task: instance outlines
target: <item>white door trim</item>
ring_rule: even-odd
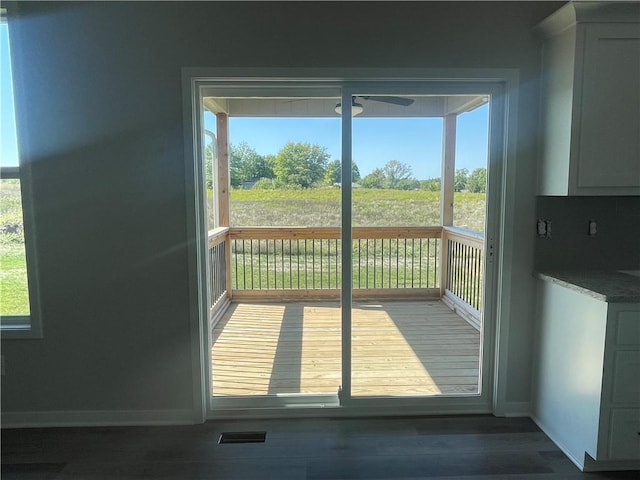
[[[500,84],[504,90],[504,126],[499,144],[493,146],[501,163],[494,179],[496,186],[489,195],[500,207],[500,216],[493,215],[492,225],[487,225],[487,245],[492,245],[496,264],[493,281],[495,306],[492,339],[496,340],[492,351],[493,363],[493,394],[487,409],[497,415],[504,415],[506,406],[506,360],[510,309],[513,247],[512,242],[515,223],[515,161],[517,148],[517,115],[519,74],[517,69],[315,69],[281,68],[246,69],[184,68],[183,73],[184,125],[187,216],[187,249],[189,268],[189,285],[194,417],[196,423],[214,415],[209,408],[209,372],[206,300],[206,280],[200,267],[206,253],[206,227],[204,223],[204,214],[199,206],[203,193],[203,177],[199,161],[193,161],[201,156],[198,133],[201,129],[198,102],[200,87],[206,83],[230,84],[236,82],[274,82],[292,85],[296,83],[307,84],[319,83],[344,86],[347,90],[354,85],[387,88],[382,82],[389,84],[421,85],[454,82],[473,84]],[[432,404],[437,410],[441,400],[451,400],[444,398],[434,398],[427,402],[421,397],[422,404]],[[460,398],[459,409],[466,410],[469,406]],[[383,407],[372,398],[371,408]],[[395,407],[404,403],[401,399],[393,399]],[[407,398],[407,407],[413,403]],[[346,108],[342,115],[349,114]]]

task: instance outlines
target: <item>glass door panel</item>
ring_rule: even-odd
[[[338,89],[299,87],[287,95],[285,89],[207,88],[203,96],[203,163],[211,178],[205,178],[210,216],[208,268],[210,288],[211,404],[214,409],[348,404],[351,400],[365,404],[379,398],[411,397],[392,404],[410,404],[417,397],[478,397],[488,390],[487,359],[483,370],[486,205],[490,96],[476,93],[457,94],[450,85],[427,95],[427,88],[365,86],[353,96],[354,83]],[[474,404],[474,398],[464,398],[460,404]],[[497,113],[491,124],[501,123]]]
[[[232,93],[211,91],[204,101],[214,119],[206,128],[216,140],[228,138],[227,145],[219,141],[215,150],[218,164],[228,159],[228,199],[210,201],[211,205],[228,205],[228,211],[210,217],[225,219],[218,227],[228,228],[224,252],[211,255],[211,270],[224,265],[228,291],[232,292],[232,301],[226,312],[211,321],[211,386],[214,405],[275,406],[310,403],[337,403],[337,394],[341,381],[341,312],[340,308],[341,274],[340,118],[335,109],[340,97],[307,89],[286,96],[281,88],[271,97],[267,88],[258,95],[237,96]],[[218,178],[211,182],[219,192],[225,191]]]
[[[451,274],[455,284],[465,283],[463,289],[478,289],[477,285],[471,285],[470,272],[477,272],[482,262],[482,233],[468,234],[475,240],[459,239],[453,230],[443,237],[443,226],[453,229],[452,209],[460,206],[461,212],[456,218],[473,217],[474,225],[484,221],[484,196],[467,191],[466,186],[454,184],[458,177],[468,175],[471,164],[477,162],[477,168],[487,167],[486,134],[483,145],[476,140],[482,154],[460,159],[456,168],[456,126],[458,117],[466,115],[466,109],[482,107],[486,101],[477,96],[407,94],[353,95],[352,152],[354,180],[351,209],[353,246],[353,300],[351,312],[351,397],[370,397],[428,396],[478,394],[480,390],[481,335],[479,325],[473,325],[461,313],[468,302],[449,302],[446,297]],[[477,306],[473,303],[468,310],[480,317]],[[466,145],[472,140],[458,138],[458,144]],[[464,213],[472,203],[475,207]]]

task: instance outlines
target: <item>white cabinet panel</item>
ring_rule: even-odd
[[[630,351],[617,351],[615,354],[613,369],[613,386],[612,401],[616,403],[636,403],[640,404],[640,351],[628,350]]]
[[[640,4],[617,2],[612,5],[605,2],[570,2],[536,27],[536,31],[544,40],[541,91],[541,128],[538,191],[538,195],[640,195]]]
[[[616,315],[617,322],[616,339],[616,343],[619,345],[640,346],[640,312],[636,311],[619,311]]]
[[[607,303],[551,281],[539,280],[538,287],[537,324],[532,401],[532,411],[534,419],[547,435],[582,469],[638,469],[640,457],[640,347],[639,342],[640,306],[637,302]]]
[[[640,409],[612,409],[611,414],[611,418],[609,444],[609,457],[612,459],[640,459]]]
[[[640,26],[631,24],[596,24],[587,26],[584,50],[582,96],[580,100],[581,112],[579,135],[578,187],[632,187],[640,185]]]

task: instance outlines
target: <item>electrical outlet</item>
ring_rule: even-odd
[[[539,219],[537,222],[537,235],[540,237],[545,237],[546,235],[546,222],[543,220]]]
[[[538,237],[543,238],[550,238],[551,236],[551,221],[549,220],[538,219],[536,226],[536,229]]]
[[[597,224],[596,220],[589,220],[588,225],[588,235],[591,236],[595,236],[597,232]]]

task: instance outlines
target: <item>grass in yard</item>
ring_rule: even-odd
[[[462,227],[474,231],[484,233],[485,227],[486,206],[485,203],[485,193],[455,192],[454,197],[453,226]]]
[[[231,190],[231,226],[341,226],[341,190],[336,188],[314,188],[302,190]],[[353,189],[353,226],[426,226],[439,224],[440,198],[439,192],[372,189]],[[485,195],[463,192],[455,193],[454,206],[454,225],[477,231],[484,231],[485,206]]]
[[[232,285],[234,289],[336,288],[340,286],[339,242],[329,242],[321,254],[320,243],[329,241],[316,240],[291,246],[288,241],[258,241],[233,244],[232,249]],[[231,226],[281,226],[336,227],[341,225],[341,189],[326,187],[296,190],[235,189],[231,191]],[[439,286],[439,243],[427,248],[426,243],[410,244],[400,241],[387,239],[384,243],[366,245],[354,242],[353,259],[353,274],[354,288],[433,288]],[[353,226],[432,226],[440,224],[440,193],[422,190],[353,189]],[[480,232],[484,232],[485,212],[485,193],[456,192],[454,198],[454,225]],[[306,246],[310,251],[299,251]]]
[[[3,230],[0,234],[0,315],[22,315],[29,314],[29,302],[27,286],[27,277],[24,238],[22,230],[23,217],[20,190],[20,181],[16,179],[0,179],[0,226]],[[12,230],[5,230],[8,226]]]
[[[316,289],[339,288],[341,284],[341,263],[340,256],[341,244],[340,240],[260,240],[233,241],[231,255],[232,289]],[[440,242],[436,239],[387,239],[383,240],[354,240],[352,253],[353,263],[353,288],[437,288],[439,284],[439,256]]]
[[[20,315],[29,314],[29,302],[27,286],[27,280],[26,261],[24,249],[24,244],[18,243],[2,242],[0,245],[0,314],[5,315]]]

